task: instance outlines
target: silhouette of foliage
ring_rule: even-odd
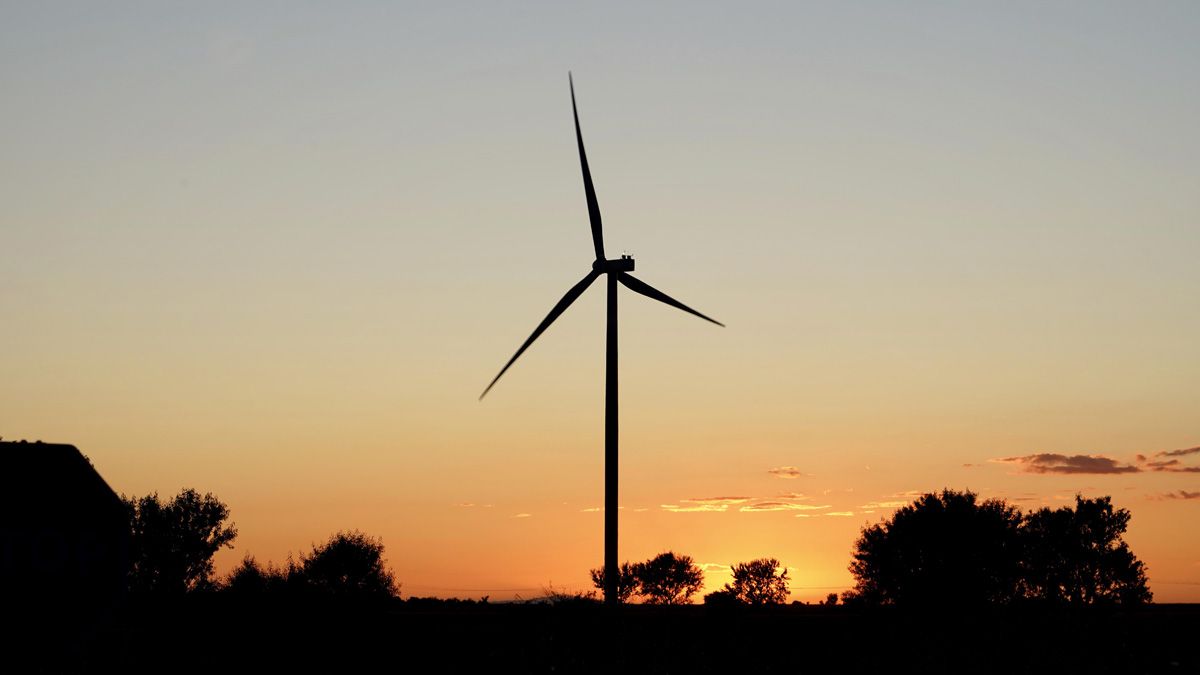
[[[543,587],[543,595],[539,598],[529,601],[535,604],[547,604],[556,606],[579,605],[594,605],[600,602],[595,591],[573,591],[557,589],[551,584]]]
[[[829,593],[826,597],[822,604],[829,606],[834,606],[838,605],[839,597],[837,593]]]
[[[1152,595],[1148,588],[1145,568],[1122,539],[1131,516],[1127,509],[1114,509],[1109,496],[1087,500],[1077,495],[1075,507],[1043,508],[1023,515],[1000,499],[977,502],[974,493],[945,490],[940,494],[927,494],[895,513],[892,519],[863,529],[850,568],[858,584],[841,598],[849,604],[959,604],[1000,603],[1023,599],[1073,604],[1150,602]]]
[[[222,587],[224,591],[241,594],[258,594],[283,592],[288,588],[289,584],[296,585],[294,574],[296,567],[290,558],[286,567],[277,567],[270,563],[265,567],[259,564],[253,556],[247,555],[238,566],[231,570]]]
[[[633,566],[633,573],[638,583],[638,594],[642,596],[648,604],[678,605],[691,603],[691,599],[703,585],[703,573],[690,556],[680,556],[670,552],[665,552],[645,562],[639,563]]]
[[[874,604],[921,605],[946,605],[1008,602],[1020,595],[1021,553],[1018,535],[1021,517],[1017,510],[1001,500],[991,499],[980,502],[972,492],[947,491],[925,494],[910,505],[898,509],[890,520],[864,528],[856,543],[850,570],[857,582],[848,599]]]
[[[1127,509],[1114,509],[1109,496],[1087,500],[1076,494],[1075,507],[1045,508],[1027,514],[1022,527],[1026,556],[1024,569],[1027,593],[1030,597],[1047,601],[1086,604],[1100,602],[1139,603],[1151,601],[1152,595],[1148,588],[1144,564],[1137,559],[1122,538],[1131,516]]]
[[[717,607],[731,607],[740,605],[741,603],[733,592],[728,584],[723,587],[710,593],[704,595],[704,604]]]
[[[382,541],[358,531],[335,533],[326,544],[314,547],[311,553],[303,556],[293,574],[300,577],[307,588],[336,596],[359,597],[394,597],[398,595],[398,586],[383,557],[384,547]]]
[[[138,498],[122,497],[128,510],[131,529],[129,587],[133,593],[179,594],[213,588],[213,556],[222,547],[230,547],[238,532],[233,524],[225,525],[229,515],[229,508],[210,493],[201,495],[192,489],[185,489],[168,502],[162,502],[156,493]]]
[[[781,569],[781,563],[775,558],[762,558],[743,563],[735,564],[732,569],[733,581],[732,585],[726,584],[725,589],[729,591],[738,602],[751,605],[780,604],[786,602],[788,594],[788,574],[786,569]]]
[[[626,603],[638,590],[638,581],[634,573],[633,566],[626,562],[619,566],[617,586],[617,602]],[[605,586],[605,571],[602,567],[590,570],[591,579],[596,589],[603,593]]]

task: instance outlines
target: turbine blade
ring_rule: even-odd
[[[593,241],[597,260],[605,260],[601,216],[587,160],[581,133],[573,86],[573,79],[569,72],[569,78],[574,120],[583,178]]]
[[[618,280],[629,289],[643,295],[670,305],[720,326],[725,327],[723,324],[691,308],[626,273],[622,272],[618,276]]]
[[[512,357],[504,366],[479,397],[480,401],[485,396],[501,377],[517,359],[549,326],[559,316],[581,295],[601,273],[592,270],[587,276],[573,286],[559,301]]]

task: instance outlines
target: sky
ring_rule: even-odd
[[[279,562],[350,528],[381,537],[404,595],[510,598],[588,589],[587,570],[602,562],[604,287],[598,283],[539,339],[481,403],[477,396],[560,296],[589,270],[592,253],[566,80],[572,70],[609,255],[633,254],[639,278],[728,325],[723,329],[624,290],[620,296],[621,560],[641,560],[672,549],[706,566],[708,593],[726,580],[732,563],[770,555],[791,569],[793,598],[810,602],[853,585],[847,566],[857,533],[925,490],[968,489],[1030,509],[1106,494],[1134,515],[1125,538],[1146,566],[1156,600],[1200,602],[1200,160],[1200,6],[1190,2],[834,3],[2,3],[0,7],[0,416],[0,437],[77,444],[118,493],[212,492],[229,505],[240,536],[216,561],[224,572],[246,555]]]

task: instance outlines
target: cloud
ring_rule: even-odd
[[[597,512],[602,512],[604,509],[604,507],[592,507],[590,508],[585,508],[580,511],[586,513]]]
[[[810,475],[803,472],[794,466],[781,466],[769,469],[768,473],[782,479],[793,479]]]
[[[749,501],[753,498],[742,496],[725,496],[723,497],[695,498],[690,498],[682,499],[681,501],[693,504],[705,504],[718,505],[722,504],[729,505],[734,505],[744,503]]]
[[[906,500],[888,500],[886,501],[874,501],[861,505],[860,508],[865,509],[897,508],[909,505],[910,502]]]
[[[1012,463],[1021,466],[1024,473],[1047,474],[1118,474],[1148,472],[1200,473],[1200,466],[1186,465],[1177,458],[1200,454],[1200,446],[1196,447],[1159,452],[1149,455],[1139,453],[1135,455],[1133,463],[1123,463],[1119,460],[1101,455],[1066,455],[1055,453],[1042,453],[993,459],[992,462]]]
[[[661,504],[660,507],[664,511],[676,513],[691,512],[725,512],[729,506],[728,504],[704,504],[686,505],[682,506],[674,504]]]
[[[1200,466],[1183,466],[1179,460],[1166,460],[1164,461],[1151,461],[1144,463],[1151,471],[1160,472],[1191,473],[1200,473]]]
[[[1141,454],[1136,455],[1138,463],[1150,471],[1159,472],[1186,473],[1200,473],[1200,466],[1187,466],[1178,458],[1194,454],[1200,453],[1200,447],[1185,449],[1158,452],[1149,458]]]
[[[850,511],[841,511],[837,512],[828,512],[821,515],[828,516],[844,517],[855,516],[854,512]]]
[[[780,493],[775,497],[779,499],[795,500],[808,499],[812,498],[802,493],[792,492],[787,492],[785,493]]]
[[[527,518],[532,517],[532,514],[528,513],[518,513],[514,515],[513,514],[512,518]]]
[[[473,503],[467,502],[463,502],[461,503],[457,503],[456,506],[458,507],[467,508],[477,506]]]
[[[773,511],[796,510],[804,511],[825,509],[831,507],[831,505],[821,505],[799,504],[790,502],[774,501],[762,501],[740,507],[739,511],[744,512],[760,512]]]
[[[1053,453],[1035,454],[994,459],[993,462],[1011,463],[1019,465],[1024,473],[1045,474],[1114,474],[1135,473],[1143,471],[1138,466],[1122,464],[1117,460],[1099,455],[1065,455]]]
[[[1171,471],[1175,469],[1171,468],[1182,464],[1180,460],[1176,459],[1169,460],[1142,460],[1144,465],[1155,471]]]
[[[1178,492],[1166,493],[1158,496],[1163,499],[1199,500],[1200,500],[1200,491],[1192,492],[1184,490],[1179,490]]]
[[[700,563],[698,566],[705,572],[716,570],[727,570],[731,569],[729,565],[725,565],[716,563]]]

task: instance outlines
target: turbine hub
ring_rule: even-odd
[[[635,262],[632,256],[622,255],[620,259],[598,260],[594,261],[592,265],[592,269],[598,272],[604,273],[623,272],[621,271],[629,272],[634,270],[635,266]]]

